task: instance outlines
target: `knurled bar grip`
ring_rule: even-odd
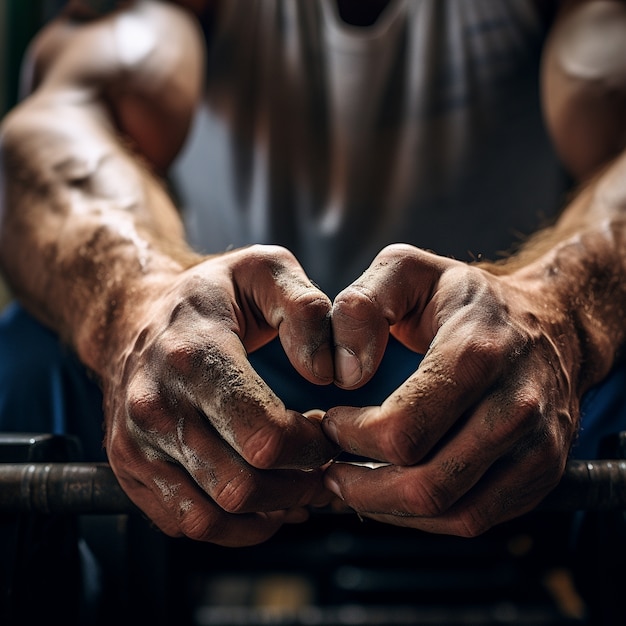
[[[7,513],[26,512],[52,514],[110,514],[131,512],[135,507],[121,488],[109,465],[105,463],[26,463],[20,464],[0,463],[0,512]]]
[[[559,484],[544,500],[540,505],[542,510],[567,511],[584,510],[607,511],[626,510],[626,460],[572,460],[567,463],[565,471]]]
[[[121,488],[109,465],[105,463],[28,463],[20,464],[0,463],[0,513],[93,514],[108,514],[127,513],[137,510]],[[604,511],[626,510],[626,460],[612,460],[590,461],[568,461],[565,472],[559,484],[538,507],[542,510],[563,511],[587,510]]]

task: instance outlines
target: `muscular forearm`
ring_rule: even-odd
[[[8,117],[3,126],[2,143],[2,228],[0,232],[0,259],[4,271],[16,294],[34,314],[65,337],[77,350],[85,362],[97,371],[111,341],[111,328],[133,299],[137,305],[142,290],[157,288],[159,275],[178,271],[196,259],[184,244],[182,227],[177,213],[159,182],[141,163],[140,159],[124,149],[101,109],[96,105],[51,102],[47,96],[35,96]]]
[[[4,121],[2,127],[2,221],[0,262],[16,294],[34,314],[65,337],[77,349],[83,360],[97,371],[105,358],[115,320],[123,319],[130,299],[141,303],[141,289],[148,289],[160,274],[177,271],[196,260],[185,244],[180,219],[155,172],[165,170],[180,148],[199,96],[201,82],[202,48],[197,27],[188,14],[168,4],[139,0],[109,17],[82,26],[64,19],[51,23],[31,46],[32,65],[38,68],[34,91]]]

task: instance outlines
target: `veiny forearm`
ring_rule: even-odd
[[[63,336],[96,372],[111,346],[113,330],[129,305],[140,305],[144,291],[158,288],[163,276],[173,274],[197,261],[197,257],[185,245],[179,216],[159,181],[125,148],[96,105],[53,102],[34,96],[5,120],[2,133],[0,264],[14,292],[32,313]]]

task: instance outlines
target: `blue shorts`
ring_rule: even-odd
[[[65,347],[55,334],[45,328],[16,304],[11,304],[0,317],[0,432],[40,432],[76,435],[82,443],[85,459],[96,461],[105,459],[102,447],[102,396],[96,381],[90,376],[71,351]],[[382,364],[372,381],[359,390],[347,392],[331,385],[322,387],[308,383],[295,374],[277,340],[251,355],[252,364],[288,407],[302,411],[314,408],[326,409],[336,405],[377,405],[417,368],[420,357],[392,339]],[[582,425],[578,439],[572,450],[572,456],[583,459],[596,457],[598,444],[603,437],[626,429],[626,363],[619,363],[608,377],[585,395],[582,405]]]

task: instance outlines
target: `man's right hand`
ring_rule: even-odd
[[[126,493],[164,532],[231,546],[256,544],[270,537],[283,523],[306,520],[306,505],[325,505],[330,498],[322,487],[319,469],[337,450],[323,435],[319,423],[285,407],[249,364],[246,354],[279,335],[285,351],[298,373],[314,383],[326,384],[334,379],[329,330],[330,301],[310,283],[294,257],[283,248],[255,246],[207,259],[165,283],[150,304],[141,304],[115,326],[126,340],[121,341],[102,377],[105,397],[106,447],[111,465]]]

